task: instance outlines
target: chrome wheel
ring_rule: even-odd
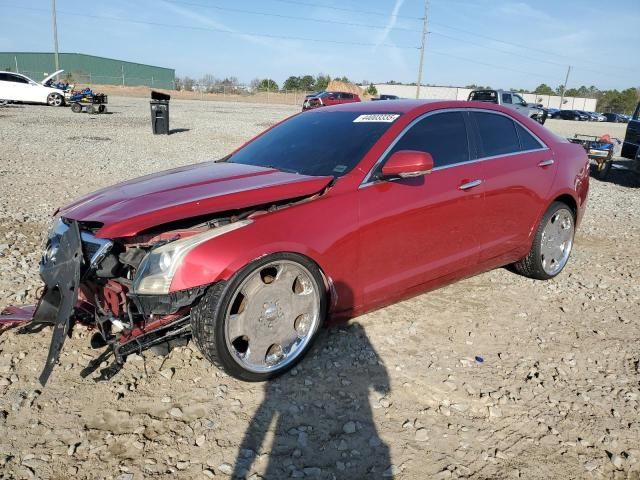
[[[53,93],[48,95],[47,102],[50,106],[55,106],[57,107],[62,105],[63,101],[63,100],[62,96],[58,94]]]
[[[574,225],[573,214],[568,209],[562,208],[555,212],[549,219],[543,230],[542,234],[540,250],[540,260],[545,273],[552,276],[557,274],[566,265],[571,251],[574,235]]]
[[[284,260],[271,262],[250,272],[233,293],[225,317],[224,333],[226,345],[233,358],[242,368],[255,373],[264,373],[283,368],[298,358],[312,339],[320,323],[321,294],[312,274],[303,266],[293,261]]]

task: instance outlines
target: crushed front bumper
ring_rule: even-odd
[[[53,324],[53,333],[45,366],[39,378],[40,383],[44,386],[58,361],[64,341],[70,330],[74,309],[78,299],[83,257],[81,237],[77,222],[70,221],[66,230],[60,236],[54,252],[40,263],[40,275],[45,284],[44,293],[34,313],[33,324]]]

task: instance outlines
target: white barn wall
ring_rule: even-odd
[[[472,90],[467,88],[455,87],[421,86],[420,91],[420,99],[427,99],[452,100],[467,100],[469,94]],[[403,98],[415,98],[416,86],[402,85],[374,84],[379,94],[385,94],[396,95]],[[588,111],[595,111],[597,99],[573,97],[565,97],[562,109],[574,109]],[[550,95],[537,95],[533,93],[522,93],[524,100],[530,103],[541,103],[544,107],[560,109],[560,96]]]

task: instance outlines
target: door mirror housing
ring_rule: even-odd
[[[382,169],[382,175],[384,178],[395,177],[406,178],[422,176],[431,172],[434,166],[433,158],[430,153],[420,151],[408,150],[402,150],[394,153],[385,164]]]

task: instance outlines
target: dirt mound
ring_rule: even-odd
[[[333,80],[329,82],[327,89],[329,91],[345,92],[357,94],[361,97],[365,96],[364,90],[358,86],[351,83],[344,82]]]

